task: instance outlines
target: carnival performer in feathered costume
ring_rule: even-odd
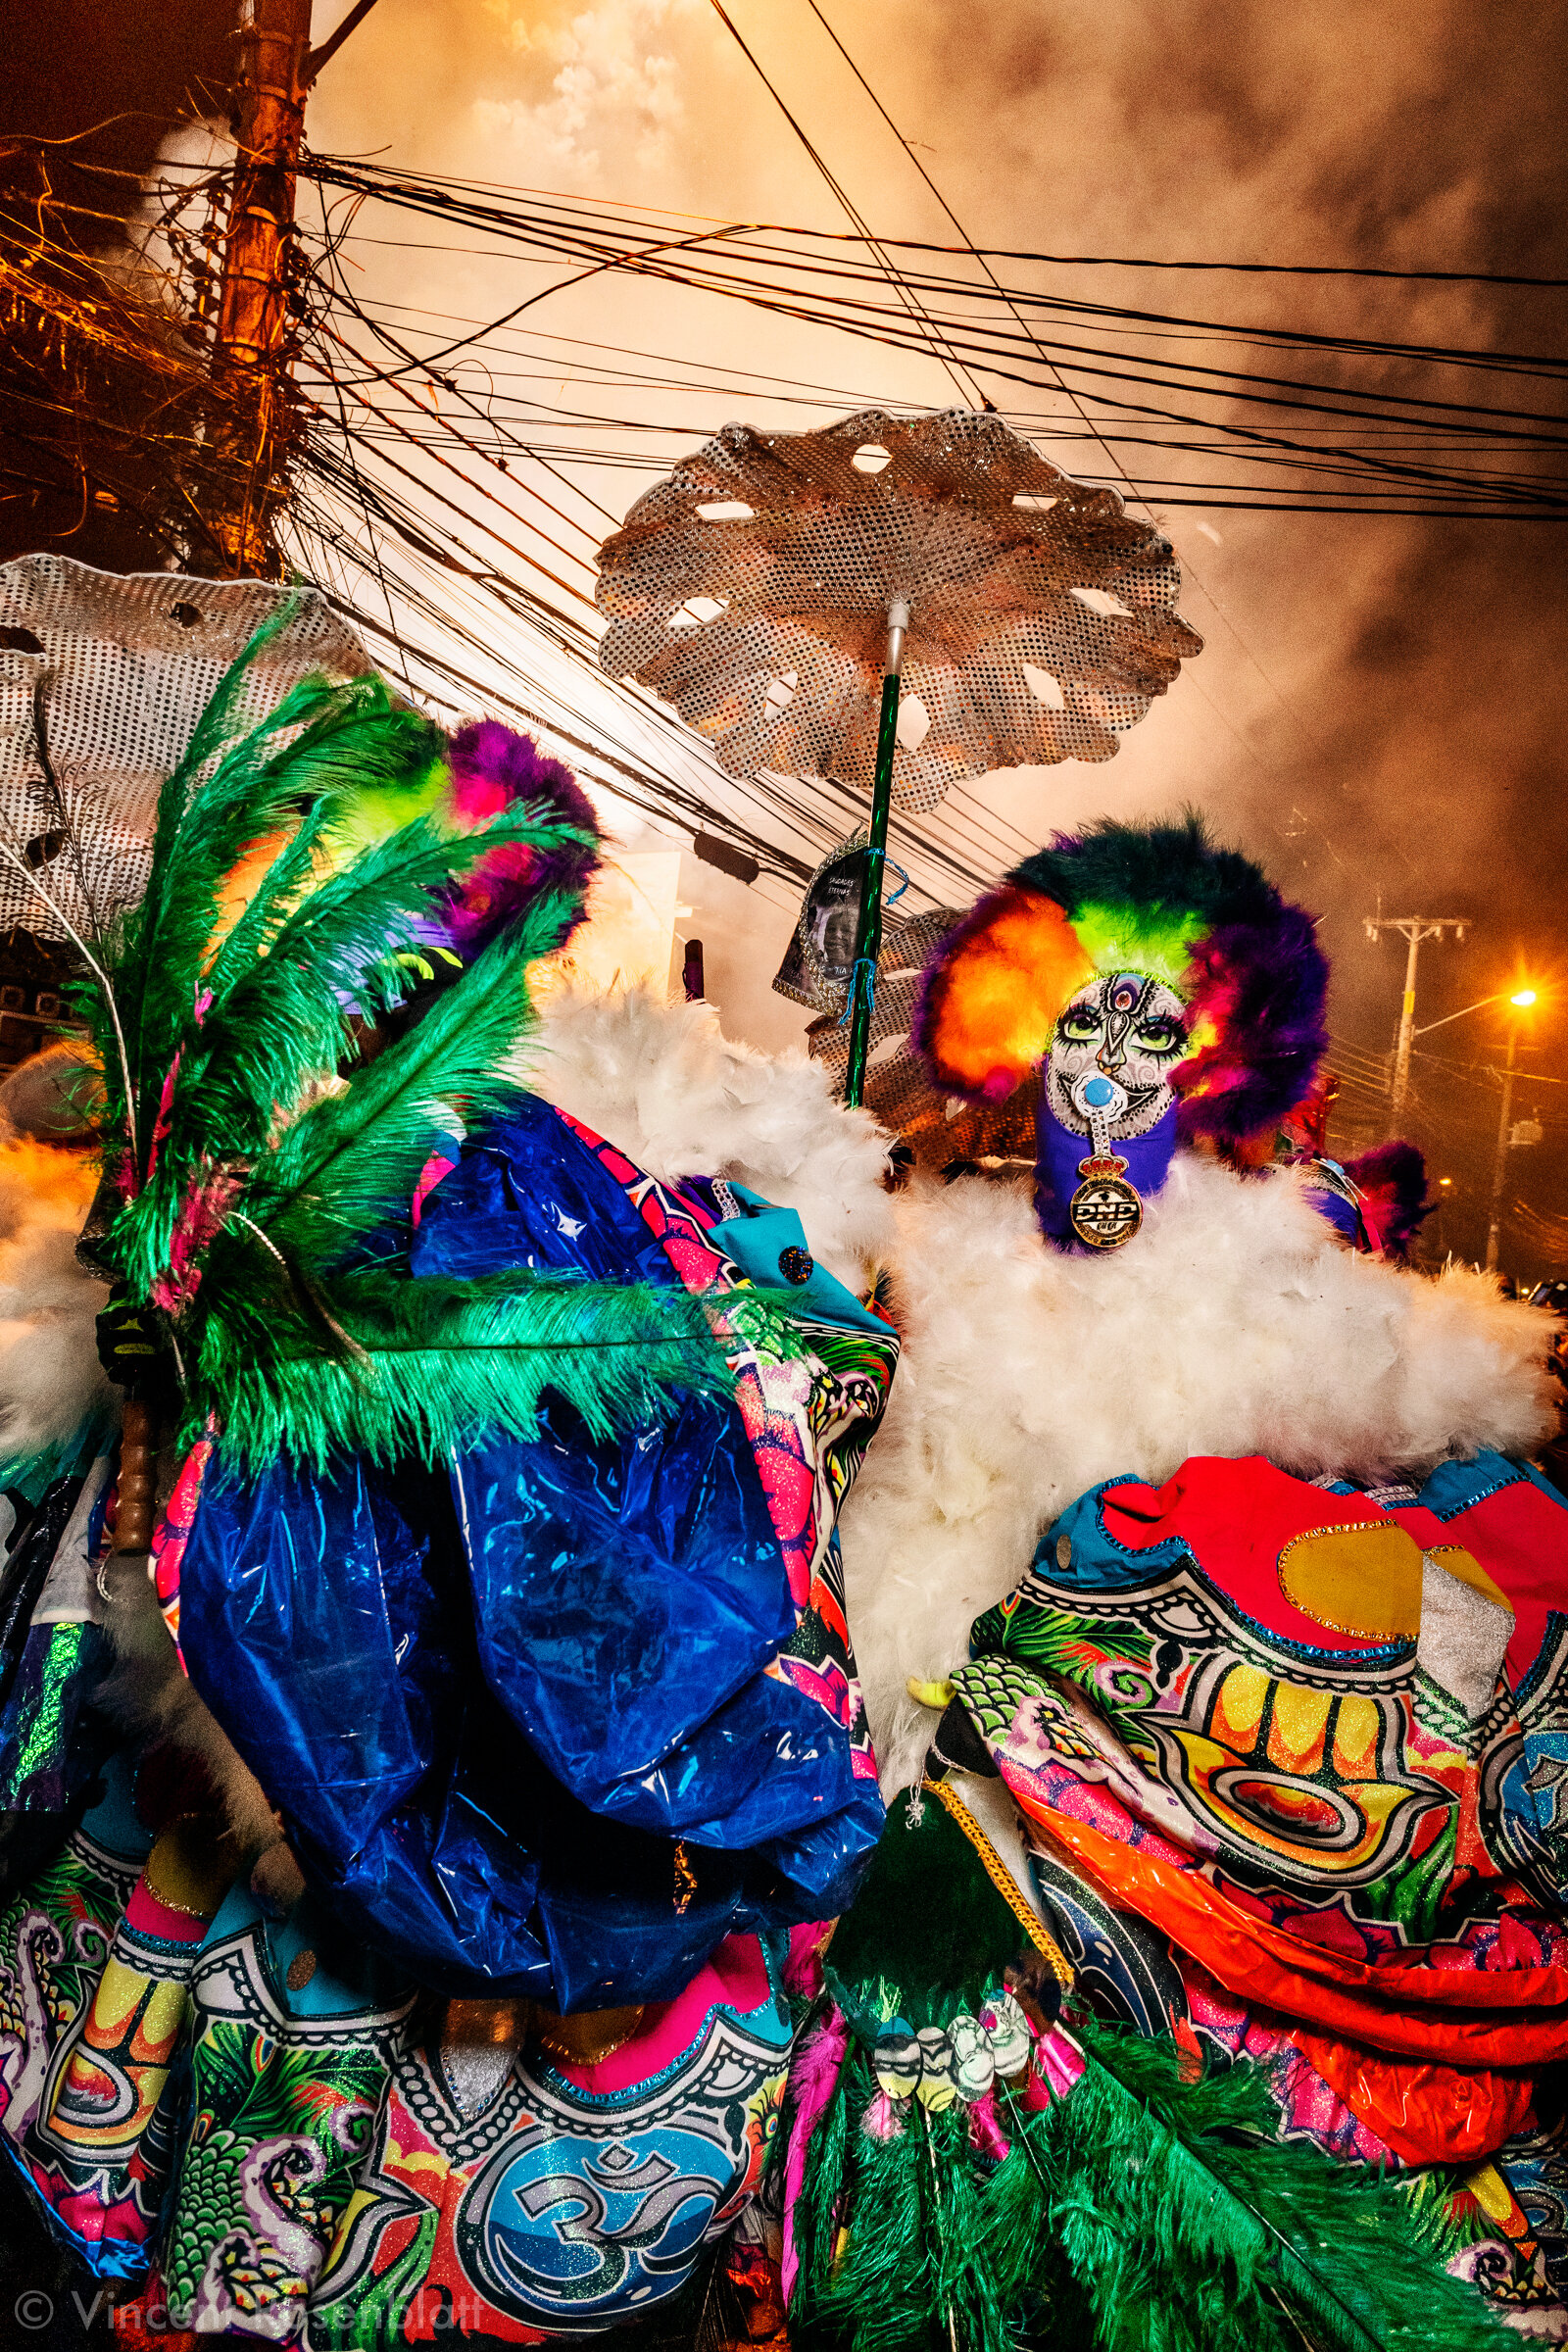
[[[934,2343],[1254,2346],[1480,2345],[1501,2329],[1562,2339],[1565,2166],[1553,2072],[1568,2049],[1568,1892],[1555,1790],[1568,1750],[1562,1673],[1568,1511],[1524,1456],[1549,1435],[1548,1324],[1461,1270],[1432,1282],[1347,1247],[1359,1229],[1319,1165],[1270,1167],[1272,1133],[1309,1096],[1322,1048],[1326,970],[1307,916],[1194,822],[1097,826],[1032,857],[945,935],[927,967],[914,1038],[942,1094],[997,1102],[1039,1068],[1038,1156],[1031,1194],[974,1178],[906,1196],[894,1264],[905,1358],[885,1428],[844,1522],[849,1603],[891,1816],[869,1882],[826,1953],[828,1999],[792,2071],[784,2267],[796,2342],[886,2347]]]
[[[1139,1055],[1183,1098],[1194,997],[1226,1042],[1217,896],[1099,930],[1014,1060],[1050,1057],[1066,999],[1097,1000],[1100,1034],[1063,1037],[1067,1144],[1047,1137],[1038,1195],[1058,1230],[1081,1185],[1111,1177],[1137,1194],[1124,1246],[1043,1238],[1030,1194],[980,1181],[885,1193],[885,1137],[829,1101],[822,1069],[722,1043],[706,1008],[568,995],[445,1085],[398,1086],[405,1056],[484,966],[438,927],[456,872],[332,974],[340,1021],[295,1099],[228,1159],[241,1244],[273,1303],[259,1374],[173,1313],[189,1436],[155,1559],[195,1688],[182,1679],[139,1562],[105,1551],[113,1499],[72,1463],[75,1541],[23,1534],[60,1604],[3,1619],[33,1645],[119,1646],[72,1706],[6,1702],[44,1778],[0,1920],[0,2142],[104,2278],[150,2277],[181,2328],[271,2343],[540,2342],[628,2326],[667,2346],[764,2338],[829,2346],[1471,2346],[1493,2337],[1469,2273],[1540,2334],[1556,2325],[1528,2232],[1547,2247],[1553,2160],[1431,2163],[1375,2136],[1316,2064],[1325,2040],[1385,2090],[1346,2011],[1303,2048],[1288,2014],[1200,1987],[1164,1919],[1144,1921],[1045,1826],[1064,1760],[1113,1844],[1110,1799],[1140,1803],[1172,1851],[1262,1929],[1284,1852],[1299,1936],[1332,1838],[1299,1833],[1368,1796],[1394,1827],[1338,1905],[1367,1971],[1396,1946],[1421,1971],[1452,1907],[1445,1821],[1457,1815],[1478,1884],[1503,1750],[1452,1799],[1453,1705],[1435,1734],[1421,1695],[1458,1673],[1422,1581],[1419,1628],[1373,1644],[1309,1618],[1298,1649],[1204,1549],[1154,1629],[1126,1531],[1107,1583],[1088,1536],[1055,1525],[1085,1489],[1173,1482],[1194,1453],[1249,1482],[1223,1527],[1261,1526],[1256,1483],[1356,1476],[1356,1524],[1409,1509],[1364,1482],[1539,1443],[1546,1332],[1476,1278],[1430,1283],[1348,1250],[1312,1203],[1321,1172],[1242,1173],[1257,1130],[1213,1117],[1214,1152],[1133,1152],[1169,1114]],[[386,1189],[343,1187],[336,1242],[270,1213],[271,1171],[292,1131],[371,1082],[416,1104]],[[497,1280],[515,1345],[547,1306],[557,1361],[537,1388],[441,1400],[444,1322],[420,1321],[419,1399],[385,1397],[403,1290],[488,1339],[469,1287]],[[1268,885],[1232,860],[1255,1035],[1295,1032],[1260,1127],[1314,1061],[1322,973],[1303,919],[1285,908],[1301,994],[1267,1000]],[[891,1405],[844,1517],[853,1625],[891,1815],[856,1901],[878,1812],[832,1526],[888,1386],[892,1335],[858,1303],[883,1263],[906,1347]],[[1210,1769],[1200,1827],[1182,1840],[1205,1748],[1189,1702],[1241,1665],[1262,1692],[1249,1750]],[[574,1302],[650,1344],[635,1404],[573,1370]],[[1314,1772],[1270,1754],[1303,1713],[1291,1677],[1315,1642],[1344,1681]],[[1490,1964],[1516,1966],[1550,1904],[1499,1890]],[[1173,1006],[1110,999],[1157,929]],[[410,758],[398,788],[447,800],[463,738]],[[499,729],[482,763],[515,765],[524,804],[579,819]],[[1337,1747],[1376,1718],[1375,1782],[1348,1778]],[[89,1425],[107,1394],[77,1348],[74,1411]],[[1308,1535],[1344,1525],[1345,1495],[1317,1484]],[[1144,875],[1210,856],[1178,827]],[[670,2290],[729,2231],[696,2305]],[[1211,1523],[1150,1539],[1159,1572]],[[1312,1550],[1280,1607],[1322,1596]],[[1267,1818],[1261,1871],[1233,1828]],[[201,1059],[196,987],[178,1072]],[[224,1459],[227,1426],[259,1433],[255,1452]],[[774,2138],[790,2038],[810,2009]],[[821,1914],[851,1905],[824,1952]]]
[[[535,2342],[654,2309],[754,2196],[790,2036],[790,1938],[848,1900],[882,1821],[838,1589],[835,1512],[888,1391],[897,1342],[807,1250],[799,1218],[743,1187],[662,1183],[522,1083],[533,1031],[526,972],[570,932],[599,845],[591,808],[560,765],[489,723],[447,737],[371,678],[307,682],[249,734],[235,730],[235,673],[163,791],[146,900],[105,937],[84,938],[90,1131],[102,1176],[82,1246],[106,1364],[127,1396],[122,1435],[77,1321],[74,1381],[28,1421],[25,1335],[11,1349],[14,1544],[0,1597],[6,1883],[0,1925],[0,2149],[78,2257],[103,2280],[145,2280],[177,2328],[277,2343],[390,2344],[452,2323],[479,2340]]]

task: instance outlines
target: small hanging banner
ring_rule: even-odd
[[[841,1014],[845,1009],[849,983],[855,959],[860,899],[866,857],[866,835],[862,828],[850,836],[817,867],[806,891],[797,924],[772,986],[776,992],[818,1012]]]

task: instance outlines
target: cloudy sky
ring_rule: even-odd
[[[1029,842],[1099,813],[1152,812],[1191,801],[1319,912],[1336,974],[1333,1029],[1356,1048],[1383,1052],[1397,1013],[1403,944],[1369,945],[1361,921],[1374,908],[1470,916],[1467,944],[1427,952],[1419,1019],[1431,1020],[1530,974],[1561,990],[1535,1025],[1529,1067],[1568,1077],[1568,962],[1561,917],[1565,853],[1559,687],[1566,666],[1562,525],[1212,512],[1156,508],[1184,564],[1183,610],[1207,646],[1107,766],[1066,766],[988,778],[976,797]],[[975,242],[995,248],[1568,275],[1558,110],[1568,7],[1551,1],[1497,14],[1453,0],[821,0],[823,11]],[[709,0],[381,0],[312,96],[308,131],[316,149],[464,178],[599,195],[700,214],[842,228],[838,205]],[[1518,352],[1564,352],[1562,291],[1166,277],[1119,272],[1096,294],[1252,322]],[[542,328],[837,387],[862,398],[948,405],[956,395],[937,366],[678,294],[597,281],[531,314]],[[883,234],[952,239],[952,229],[802,0],[728,0],[734,23],[858,207]],[[764,1044],[800,1035],[796,1011],[765,990],[790,922],[782,892],[749,894],[687,858],[682,885],[727,1025]],[[1430,1067],[1421,1129],[1461,1199],[1446,1238],[1474,1251],[1498,1099],[1484,1077]],[[512,279],[493,258],[355,247],[367,291],[475,318],[504,309]],[[1540,1109],[1547,1142],[1514,1170],[1538,1206],[1567,1212],[1568,1090],[1541,1084],[1520,1107]],[[641,393],[606,406],[709,432],[737,413],[735,395]],[[1431,1041],[1455,1064],[1484,1064],[1501,1049],[1497,1017],[1483,1011]],[[189,1],[172,47],[195,57],[224,12]],[[760,395],[743,413],[760,425],[825,421]],[[623,475],[595,490],[619,512],[646,480]],[[343,13],[339,0],[318,0],[317,38]],[[1057,461],[1104,469],[1091,444]]]

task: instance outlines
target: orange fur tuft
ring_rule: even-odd
[[[936,1084],[947,1091],[998,1102],[1012,1092],[1049,1050],[1058,1012],[1077,989],[1093,976],[1094,965],[1058,904],[1034,890],[1007,884],[982,901],[978,920],[944,956],[929,985],[917,1038],[931,1064]]]

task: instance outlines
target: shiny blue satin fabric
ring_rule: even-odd
[[[485,1678],[537,1751],[591,1809],[635,1826],[732,1849],[759,1845],[854,1797],[847,1748],[818,1705],[762,1671],[794,1632],[795,1617],[770,1526],[761,1537],[749,1520],[765,1509],[745,1437],[713,1408],[688,1406],[662,1439],[593,1444],[584,1434],[555,1449],[502,1444],[466,1458],[456,1472]]]
[[[881,1825],[875,1786],[854,1778],[846,1734],[808,1693],[763,1671],[797,1630],[786,1573],[739,1410],[728,1402],[688,1398],[668,1423],[596,1445],[568,1406],[554,1402],[535,1442],[499,1442],[466,1454],[447,1477],[345,1462],[321,1481],[276,1466],[260,1480],[234,1480],[215,1457],[181,1570],[181,1634],[191,1677],[286,1818],[310,1874],[348,1919],[425,1983],[449,1992],[526,1992],[567,2008],[671,1997],[725,1934],[831,1915],[847,1901]],[[620,1185],[549,1106],[528,1099],[491,1127],[428,1198],[411,1254],[416,1273],[475,1274],[510,1265],[576,1266],[592,1277],[673,1283],[667,1258]],[[697,1887],[675,1867],[680,1838]]]

